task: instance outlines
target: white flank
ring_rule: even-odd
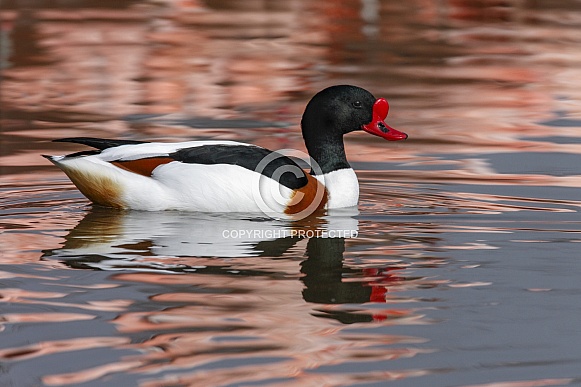
[[[290,199],[293,191],[258,173],[239,166],[226,164],[206,165],[173,162],[160,166],[154,171],[151,179],[164,188],[162,193],[154,202],[146,192],[140,195],[135,192],[126,196],[131,208],[138,208],[149,209],[159,201],[164,203],[160,209],[172,209],[208,212],[262,212],[262,208],[255,198],[257,192],[263,193],[261,197],[270,209],[277,213],[284,212],[287,203]],[[284,199],[281,203],[275,195],[268,195],[269,191],[279,193]]]

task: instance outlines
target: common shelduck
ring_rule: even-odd
[[[308,103],[301,120],[302,134],[312,163],[310,173],[306,172],[284,152],[270,150],[250,144],[230,141],[195,141],[167,143],[89,138],[84,137],[59,139],[54,141],[80,143],[97,149],[60,156],[44,156],[64,171],[81,192],[93,202],[99,205],[118,208],[155,211],[162,210],[179,210],[209,212],[258,212],[290,215],[307,215],[321,208],[334,209],[354,206],[358,204],[359,188],[357,177],[347,161],[344,148],[343,135],[361,129],[374,135],[393,141],[406,139],[407,135],[388,126],[384,121],[388,113],[389,103],[383,98],[377,99],[365,89],[348,85],[338,85],[321,90]]]

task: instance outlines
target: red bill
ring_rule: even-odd
[[[384,121],[388,114],[389,108],[388,102],[383,98],[378,98],[374,104],[373,109],[373,116],[372,121],[368,124],[362,125],[363,130],[369,133],[383,138],[390,141],[395,141],[407,139],[408,135],[388,126]]]

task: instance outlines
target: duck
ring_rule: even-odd
[[[86,137],[61,138],[52,141],[82,144],[94,149],[56,156],[42,155],[63,171],[83,195],[96,205],[121,209],[156,211],[170,210],[225,213],[232,212],[278,214],[303,218],[321,209],[336,209],[357,206],[359,198],[359,186],[357,177],[346,158],[343,135],[361,130],[389,141],[407,140],[408,135],[385,124],[389,109],[387,99],[374,97],[368,90],[352,85],[334,85],[317,92],[307,104],[301,119],[301,131],[310,160],[310,172],[305,171],[286,150],[273,151],[256,145],[232,141],[205,140],[168,143]]]

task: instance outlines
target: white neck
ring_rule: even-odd
[[[343,169],[337,170],[318,176],[314,176],[326,187],[328,194],[328,200],[327,209],[339,208],[351,207],[358,204],[359,192],[359,186],[356,174],[351,168],[347,168]]]

